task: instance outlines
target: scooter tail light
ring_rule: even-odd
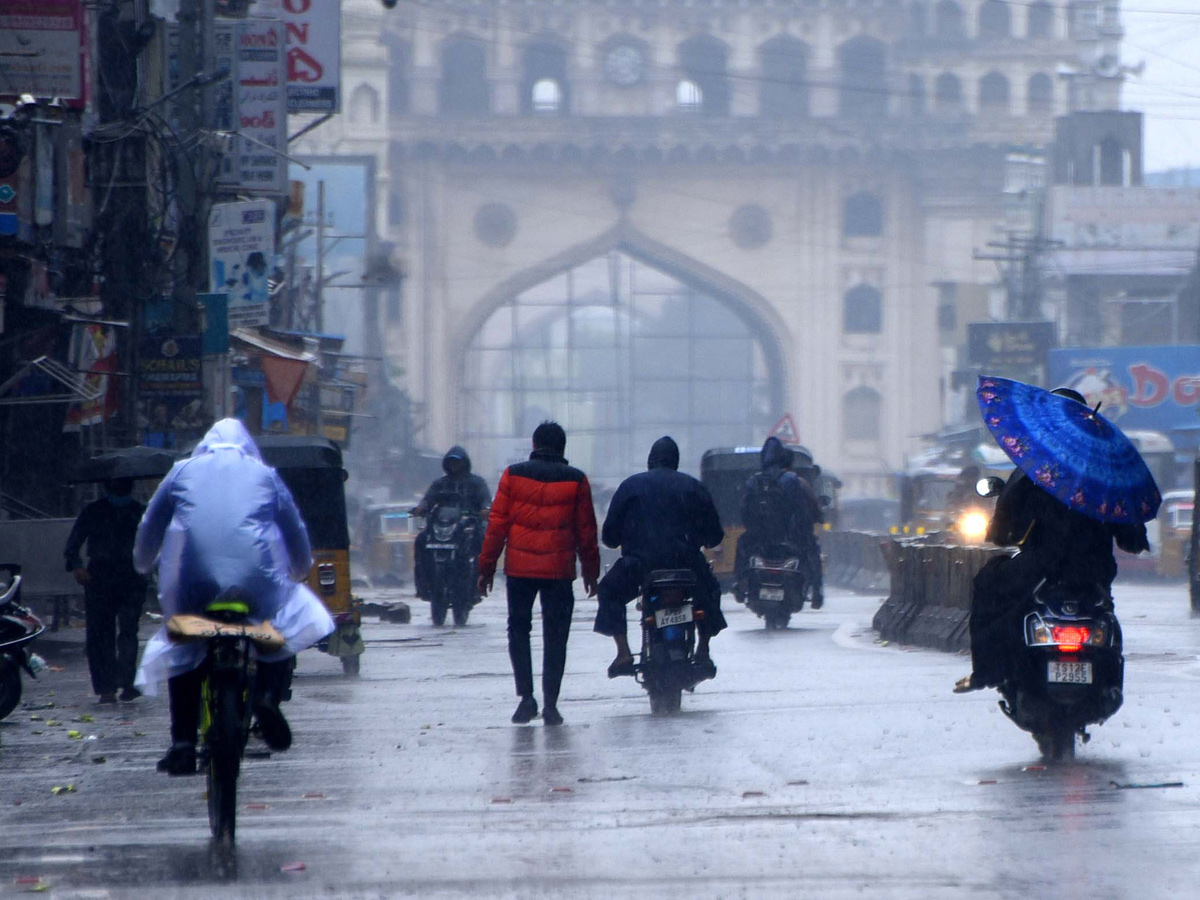
[[[1053,626],[1051,630],[1054,643],[1058,644],[1060,648],[1069,652],[1077,651],[1085,644],[1090,642],[1091,632],[1089,628],[1081,626]]]

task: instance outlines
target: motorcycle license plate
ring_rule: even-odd
[[[1088,662],[1053,660],[1048,663],[1047,681],[1051,683],[1076,684],[1093,684],[1093,676],[1092,663]]]
[[[660,629],[670,626],[681,625],[693,621],[693,605],[687,604],[680,607],[655,610],[656,627]]]
[[[759,600],[781,602],[785,599],[785,592],[783,587],[776,587],[762,586],[759,591]]]
[[[439,550],[452,551],[456,550],[456,545],[452,544],[426,544],[426,550]]]

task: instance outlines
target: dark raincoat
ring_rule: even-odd
[[[622,556],[599,583],[596,631],[611,636],[625,633],[625,604],[637,596],[647,575],[655,569],[691,569],[697,576],[696,602],[705,612],[703,628],[711,636],[726,626],[720,611],[720,589],[700,549],[718,545],[725,535],[709,491],[694,477],[677,471],[680,451],[672,438],[665,436],[654,442],[647,461],[647,470],[623,480],[611,500],[601,534],[604,545],[622,550]]]
[[[446,474],[432,483],[415,511],[419,514],[428,514],[438,507],[446,505],[457,505],[465,511],[478,513],[490,505],[491,494],[485,479],[471,472],[471,459],[463,447],[455,445],[443,457],[442,465]],[[451,462],[460,459],[465,465],[464,470],[451,475]]]

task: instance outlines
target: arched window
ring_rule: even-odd
[[[702,88],[695,82],[684,78],[678,83],[676,91],[676,103],[681,110],[687,112],[698,112],[702,110],[704,100]]]
[[[914,116],[923,116],[926,111],[926,87],[924,78],[920,74],[913,73],[908,76],[908,89],[907,96],[909,113]]]
[[[372,87],[366,84],[360,84],[353,91],[350,98],[350,118],[352,122],[364,124],[377,124],[379,120],[380,108],[380,102],[378,92]]]
[[[801,118],[808,114],[808,88],[806,80],[807,51],[804,43],[791,37],[779,36],[763,44],[759,51],[762,76],[760,84],[760,115],[765,117],[786,118]]]
[[[1038,0],[1028,9],[1027,30],[1028,37],[1032,39],[1039,39],[1050,38],[1054,36],[1054,11],[1051,5],[1043,0]]]
[[[1120,142],[1110,135],[1101,140],[1096,148],[1098,183],[1107,186],[1121,186],[1125,184],[1125,152]]]
[[[868,285],[858,285],[847,292],[844,298],[843,315],[843,329],[846,334],[879,334],[882,330],[882,297],[878,290]]]
[[[940,0],[935,11],[934,33],[936,37],[944,39],[960,39],[966,36],[962,9],[955,0]]]
[[[386,33],[384,40],[387,46],[388,64],[388,108],[389,116],[394,117],[404,116],[409,112],[410,87],[411,49],[408,43],[399,40],[393,33]]]
[[[1008,112],[1010,104],[1010,86],[1007,78],[998,72],[990,72],[980,80],[979,97],[980,108],[993,112]]]
[[[865,37],[857,37],[843,43],[838,49],[839,71],[839,109],[843,116],[859,118],[875,118],[886,117],[888,113],[888,92],[886,80],[886,57],[884,45],[879,41]]]
[[[980,8],[979,19],[979,33],[981,38],[992,39],[1009,37],[1011,33],[1011,26],[1009,4],[1004,0],[986,0]]]
[[[935,109],[942,113],[959,112],[962,108],[962,89],[960,80],[953,73],[943,73],[936,78],[935,91]]]
[[[1028,84],[1028,107],[1030,112],[1052,112],[1054,106],[1053,83],[1050,77],[1043,73],[1036,73],[1030,77]]]
[[[490,111],[490,93],[487,78],[485,47],[481,42],[473,39],[455,39],[445,45],[441,55],[441,76],[439,84],[439,111],[445,114],[466,115],[484,115]]]
[[[730,89],[726,70],[728,50],[724,43],[710,35],[698,35],[682,43],[678,50],[679,65],[684,77],[684,82],[691,82],[699,89],[700,99],[699,107],[706,115],[723,116],[728,115],[730,110]]]
[[[552,114],[565,114],[568,110],[567,83],[567,55],[565,50],[555,44],[537,43],[526,48],[523,55],[522,108],[523,113]]]
[[[881,437],[881,416],[882,400],[878,392],[871,388],[863,386],[853,389],[843,396],[843,437],[849,441],[879,441]]]
[[[847,198],[844,204],[842,230],[845,237],[872,237],[881,236],[883,229],[883,210],[881,201],[874,193],[860,192]]]

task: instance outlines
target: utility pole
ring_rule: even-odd
[[[325,182],[321,179],[318,183],[318,200],[316,234],[316,274],[314,290],[314,329],[319,335],[324,333],[323,325],[324,253],[325,209]]]

